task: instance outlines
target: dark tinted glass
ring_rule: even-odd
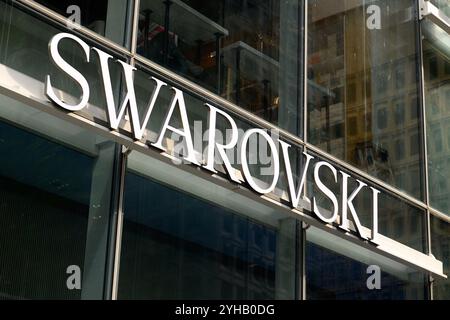
[[[147,179],[132,172],[128,172],[126,180],[125,203],[125,220],[124,224],[120,273],[119,298],[124,299],[275,299],[282,284],[277,285],[278,273],[290,271],[288,263],[284,268],[279,265],[280,249],[279,245],[283,238],[277,230],[235,213]]]
[[[2,257],[0,261],[0,297],[8,299],[78,299],[82,298],[101,299],[103,294],[109,214],[111,185],[115,145],[90,133],[1,96],[0,130],[0,242]],[[20,122],[20,127],[13,122]]]
[[[387,266],[371,264],[349,257],[350,252],[338,253],[321,246],[315,244],[311,242],[307,242],[306,249],[306,289],[307,299],[316,300],[406,300],[426,299],[425,276],[417,272],[408,273],[403,270],[398,272],[394,272]],[[375,266],[379,271],[379,282],[377,287],[377,280],[368,277],[376,275],[378,271],[374,271],[368,266]]]

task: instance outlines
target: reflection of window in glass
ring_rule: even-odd
[[[410,116],[411,120],[414,120],[419,118],[419,101],[417,97],[412,97],[410,101]]]
[[[330,130],[330,134],[332,139],[337,139],[342,138],[344,134],[344,129],[343,131],[344,125],[343,123],[339,123],[337,124],[332,126]]]
[[[450,194],[446,183],[450,178],[450,160],[447,154],[448,152],[443,153],[450,145],[446,140],[448,124],[448,106],[450,105],[449,72],[450,54],[445,46],[450,41],[450,36],[443,32],[431,22],[425,22],[422,27],[425,38],[423,44],[424,56],[430,56],[435,57],[437,61],[434,65],[424,64],[425,74],[429,73],[437,76],[433,79],[427,77],[425,83],[426,113],[427,126],[428,160],[430,199],[431,206],[448,215],[450,208]]]
[[[382,108],[377,111],[377,125],[379,129],[386,129],[387,127],[387,123],[388,119],[387,114],[387,110],[386,108]]]
[[[416,132],[416,134],[413,134],[410,138],[410,155],[413,156],[418,154],[419,152],[419,147],[420,143],[419,136]]]
[[[338,103],[343,101],[343,96],[344,88],[342,87],[338,87],[333,89],[332,88],[333,98],[332,102],[334,103]]]
[[[438,60],[436,56],[433,56],[429,58],[429,80],[433,80],[437,78],[438,76]]]
[[[446,190],[447,188],[447,181],[445,176],[441,176],[439,180],[439,186],[440,190]]]
[[[437,152],[442,152],[443,147],[442,138],[442,131],[440,127],[430,129],[432,130],[432,134],[434,147],[434,151]]]
[[[405,111],[404,102],[402,101],[399,101],[395,102],[395,113],[394,115],[395,123],[398,127],[399,126],[403,125],[404,121]]]
[[[410,222],[410,230],[411,234],[414,234],[418,232],[419,225],[418,225],[416,221],[412,219]]]
[[[403,140],[396,140],[395,145],[395,152],[396,158],[397,160],[401,160],[404,158],[405,154],[405,145]]]
[[[411,179],[410,186],[414,194],[415,193],[421,192],[420,191],[422,187],[421,184],[421,180],[414,177],[420,177],[420,174],[419,169],[415,168],[411,169]],[[416,144],[417,146],[417,143]]]
[[[401,172],[396,175],[396,180],[397,184],[400,188],[404,188],[405,186],[406,179],[405,178],[405,173],[403,172]]]
[[[405,83],[405,68],[403,63],[401,63],[395,67],[395,88],[398,89],[404,89]]]
[[[432,114],[435,115],[439,114],[439,97],[437,93],[433,93],[430,98],[429,102],[431,109]]]
[[[377,155],[376,155],[378,160],[383,163],[388,162],[390,153],[390,143],[387,141],[381,141],[381,142],[377,147]]]
[[[376,83],[377,93],[379,94],[383,94],[386,92],[388,85],[388,77],[387,66],[384,66],[378,69],[375,69],[376,75],[375,73],[376,79]]]

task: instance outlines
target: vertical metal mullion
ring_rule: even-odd
[[[303,151],[307,153],[308,131],[308,54],[308,40],[309,36],[308,31],[308,10],[309,0],[301,1],[300,10],[300,14],[303,34],[301,39],[303,44],[303,53],[301,59],[303,59],[302,63],[303,87],[303,91],[301,99],[303,107],[303,124],[301,130],[301,136],[304,142]],[[299,300],[306,300],[306,230],[303,222],[299,222],[299,226],[298,231],[300,239],[299,244],[300,255],[299,256],[300,285]],[[307,196],[307,179],[305,179],[305,183],[303,190],[304,195]]]
[[[116,148],[114,164],[113,181],[111,200],[112,203],[111,208],[108,241],[108,248],[105,277],[104,293],[103,295],[105,300],[111,300],[114,284],[114,272],[116,244],[118,240],[117,235],[117,230],[118,218],[120,210],[120,201],[119,201],[122,190],[122,163],[123,159],[122,157],[121,146],[117,144]]]
[[[297,246],[296,255],[296,261],[297,265],[296,270],[296,290],[295,299],[300,300],[306,300],[306,249],[305,251],[306,245],[306,232],[305,223],[297,219],[296,232],[296,242]]]
[[[133,8],[132,20],[131,39],[131,46],[130,50],[133,58],[136,54],[137,48],[138,33],[139,13],[140,4],[140,0],[134,0],[133,3],[134,7]]]
[[[133,36],[134,28],[133,30],[134,24],[133,26],[134,16],[134,3],[139,0],[128,0],[126,16],[126,26],[124,34],[123,44],[126,48],[130,50],[133,45]]]
[[[164,21],[164,25],[163,56],[163,64],[166,68],[168,66],[168,62],[170,34],[169,35],[170,25],[170,8],[172,4],[173,4],[171,0],[165,0],[163,2],[165,6]]]
[[[108,300],[117,300],[120,260],[120,254],[122,237],[123,217],[123,199],[125,175],[126,170],[127,154],[123,152],[124,148],[122,145],[118,145],[116,155],[114,173],[114,180],[112,219],[110,225],[109,247],[106,277],[104,294],[104,298]],[[129,45],[132,56],[128,57],[130,64],[134,65],[134,57],[136,50],[140,0],[130,0],[127,15],[127,20],[132,23],[127,23],[127,28],[124,41],[127,46]]]
[[[217,94],[220,95],[222,90],[221,87],[222,73],[221,75],[222,67],[222,63],[221,40],[224,35],[221,33],[215,33],[216,40],[215,45],[216,56],[215,57],[216,66],[217,86]]]
[[[117,300],[119,279],[120,260],[123,224],[123,210],[124,188],[125,176],[127,164],[127,157],[130,150],[126,150],[124,146],[120,145],[118,157],[119,161],[117,189],[115,196],[117,200],[113,222],[114,222],[113,227],[111,243],[112,248],[110,253],[108,275],[109,277],[108,286],[105,291],[105,298],[108,299]],[[131,54],[128,58],[130,65],[135,66],[135,57],[136,52],[139,15],[140,0],[133,0],[135,1],[130,1],[129,14],[131,21],[131,28],[127,28],[127,43],[129,40]],[[119,97],[123,96],[122,91]]]
[[[426,231],[425,229],[426,237],[426,253],[431,254],[431,231],[430,222],[431,224],[429,205],[430,207],[429,188],[429,180],[428,161],[427,134],[426,111],[425,73],[424,70],[423,48],[422,21],[420,18],[420,13],[421,7],[420,0],[416,0],[416,17],[417,21],[416,28],[416,33],[417,51],[419,67],[419,93],[420,99],[418,99],[420,106],[419,116],[421,120],[421,134],[422,150],[421,155],[423,158],[423,168],[422,173],[424,181],[423,182],[424,201],[428,208],[426,211],[425,221]],[[428,298],[433,300],[433,279],[431,275],[428,275]]]
[[[121,160],[120,173],[120,178],[118,199],[116,230],[115,234],[116,234],[115,240],[113,274],[111,293],[111,300],[117,300],[118,293],[119,275],[120,266],[121,246],[122,240],[123,222],[123,218],[124,214],[123,210],[125,179],[127,164],[127,158],[130,151],[123,146],[121,146],[120,155]]]
[[[308,120],[307,122],[308,114],[308,55],[308,40],[309,36],[308,31],[308,10],[309,0],[302,1],[303,8],[302,12],[303,20],[303,54],[303,97],[302,101],[303,105],[303,124],[302,133],[303,133],[302,137],[306,148],[306,143],[308,143],[308,126],[307,128]]]

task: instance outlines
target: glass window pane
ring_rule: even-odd
[[[301,95],[302,63],[299,55],[302,49],[299,31],[302,17],[300,1],[256,0],[245,1],[235,0],[213,1],[187,0],[141,0],[140,7],[139,34],[137,41],[137,53],[170,69],[255,114],[296,134],[301,133]]]
[[[0,243],[2,259],[0,259],[0,298],[15,299],[102,299],[105,277],[107,241],[109,225],[111,190],[115,149],[115,143],[2,95],[0,99],[0,214]]]
[[[315,228],[307,229],[306,259],[306,298],[312,300],[409,300],[426,299],[426,276],[401,264],[389,259],[381,257],[373,253],[365,252],[366,249],[359,248],[354,245],[330,235],[325,232]]]
[[[271,209],[180,169],[133,151],[129,156],[125,187],[123,240],[122,238],[119,289],[119,299],[294,299],[295,290],[296,220],[284,219]],[[173,172],[167,176],[161,172]]]
[[[110,0],[98,0],[94,1],[86,0],[34,0],[68,19],[68,21],[81,25],[119,44],[128,46],[125,37],[126,31],[131,21],[127,21],[127,13],[129,6],[133,1],[129,0],[122,1]],[[72,26],[69,22],[67,27],[71,28]]]
[[[421,125],[415,112],[408,118],[408,110],[418,110],[418,100],[411,98],[419,95],[419,86],[416,35],[417,18],[415,14],[416,1],[410,0],[388,1],[345,1],[311,0],[308,4],[308,133],[309,142],[384,181],[403,190],[420,199],[423,198],[421,144],[420,138],[415,140],[411,151],[404,147],[402,155],[386,142],[395,137],[408,143],[411,136],[417,139]],[[404,170],[406,175],[414,175],[414,184],[397,182],[396,173]],[[354,130],[354,118],[358,118],[359,128],[356,135]],[[339,131],[334,130],[338,125],[344,128]]]
[[[450,179],[450,136],[446,133],[449,127],[450,113],[450,102],[449,98],[450,88],[450,75],[445,71],[446,64],[450,62],[450,36],[441,29],[430,22],[425,20],[422,24],[422,28],[424,36],[423,46],[425,81],[425,101],[426,105],[428,164],[430,199],[431,205],[445,214],[450,214],[450,189],[444,183]]]

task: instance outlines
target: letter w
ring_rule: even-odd
[[[153,92],[148,105],[146,114],[143,122],[140,121],[133,81],[133,73],[136,69],[136,68],[120,60],[115,60],[122,65],[126,87],[126,95],[117,114],[112,87],[108,61],[114,57],[96,48],[93,48],[99,56],[103,82],[107,105],[107,111],[108,119],[111,129],[118,129],[120,122],[124,115],[127,105],[129,105],[129,110],[134,138],[138,140],[142,139],[144,133],[152,111],[162,86],[166,86],[167,84],[153,77],[150,78],[156,82],[156,87]]]

